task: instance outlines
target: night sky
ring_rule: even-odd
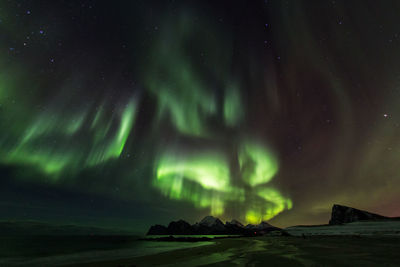
[[[245,223],[258,223],[264,219],[277,226],[327,223],[332,205],[336,203],[352,206],[389,216],[400,216],[400,1],[357,0],[173,1],[91,1],[3,0],[0,7],[0,219],[33,220],[124,228],[143,233],[149,225],[180,219],[193,223],[210,214],[225,220],[237,219]]]

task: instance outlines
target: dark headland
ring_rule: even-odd
[[[400,217],[388,217],[369,212],[346,206],[335,204],[332,208],[331,218],[329,222],[330,225],[334,225],[354,222],[361,221],[391,221],[400,220]]]

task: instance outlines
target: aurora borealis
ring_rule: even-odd
[[[296,1],[117,1],[21,1],[0,2],[0,211],[5,218],[63,221],[144,229],[148,225],[182,218],[192,223],[209,214],[228,220],[237,219],[245,223],[258,223],[265,219],[278,226],[327,222],[332,204],[339,203],[391,216],[399,215],[400,175],[397,167],[400,159],[400,113],[398,108],[400,96],[400,19],[397,15],[400,5],[397,1]]]

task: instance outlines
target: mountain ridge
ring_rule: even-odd
[[[260,224],[256,225],[249,224],[245,226],[237,220],[231,220],[229,223],[228,221],[224,224],[220,219],[212,216],[205,216],[201,221],[191,225],[187,222],[183,220],[173,221],[169,223],[168,227],[158,224],[151,226],[146,235],[223,235],[227,234],[234,235],[254,235],[261,234],[273,231],[281,230],[280,228],[273,226],[266,222],[261,222]]]

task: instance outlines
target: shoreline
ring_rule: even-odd
[[[312,265],[333,266],[341,265],[352,266],[361,266],[370,263],[380,263],[392,266],[400,265],[398,254],[400,247],[400,239],[376,236],[370,237],[336,236],[328,237],[317,236],[305,238],[295,237],[265,237],[217,239],[213,245],[181,249],[150,255],[110,261],[99,261],[78,265],[88,267],[137,266],[159,265],[164,266],[193,266],[210,265],[221,266],[243,265],[250,264],[254,266],[265,266],[268,262],[268,266],[308,266]],[[364,245],[368,242],[368,246]]]

